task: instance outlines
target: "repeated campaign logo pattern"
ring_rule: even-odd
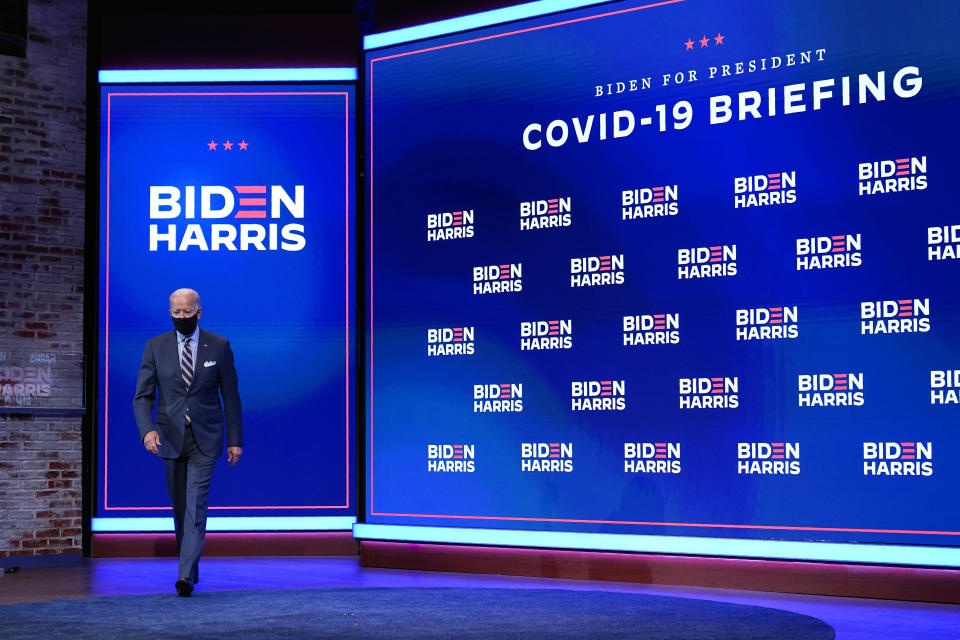
[[[884,497],[914,494],[942,502],[955,469],[948,455],[933,465],[933,452],[955,448],[954,415],[960,402],[960,305],[955,288],[960,231],[948,181],[958,165],[947,134],[956,90],[944,60],[942,30],[931,10],[891,19],[864,0],[855,0],[857,18],[887,39],[852,44],[834,26],[827,3],[817,0],[791,17],[790,38],[754,38],[773,17],[768,10],[740,12],[738,19],[756,28],[744,35],[722,28],[699,40],[687,24],[654,43],[639,39],[654,12],[624,3],[601,19],[587,10],[565,24],[545,18],[528,31],[511,27],[389,53],[370,53],[373,77],[387,77],[370,120],[395,145],[369,146],[384,159],[369,165],[379,177],[380,236],[371,233],[375,293],[371,296],[375,370],[381,371],[378,412],[389,438],[417,443],[476,442],[485,462],[477,474],[456,478],[422,474],[419,453],[390,463],[417,465],[415,479],[389,469],[382,476],[429,489],[424,499],[385,492],[377,517],[426,514],[427,524],[614,533],[651,533],[918,542],[960,535],[957,517]],[[456,224],[455,210],[469,211],[472,230],[444,242],[422,238],[422,216],[433,215],[432,228]],[[440,358],[421,352],[424,329],[470,327],[473,356],[456,347],[454,334],[436,335]],[[389,131],[398,121],[411,126],[410,134]]]

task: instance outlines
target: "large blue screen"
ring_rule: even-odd
[[[98,516],[164,515],[170,513],[161,464],[147,453],[139,440],[131,405],[143,345],[151,336],[173,329],[167,310],[169,294],[178,287],[194,287],[202,297],[201,327],[229,338],[235,356],[243,406],[244,456],[234,469],[221,460],[209,496],[214,516],[350,516],[354,514],[353,371],[353,318],[354,87],[324,84],[253,85],[103,86],[101,92],[100,375]]]
[[[960,514],[949,506],[960,481],[958,415],[960,352],[960,221],[953,199],[957,136],[960,7],[954,2],[679,0],[654,4],[621,2],[368,51],[365,62],[368,190],[367,411],[366,522],[510,529],[957,545]]]

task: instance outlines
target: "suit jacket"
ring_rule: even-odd
[[[193,345],[195,367],[193,381],[188,391],[181,378],[176,330],[172,330],[154,337],[146,343],[139,370],[133,406],[141,441],[150,430],[159,431],[161,445],[157,451],[162,458],[177,458],[181,453],[185,435],[185,413],[188,406],[192,429],[199,447],[204,454],[213,457],[222,456],[224,424],[227,432],[227,446],[243,446],[241,406],[233,354],[228,339],[200,328],[197,345]],[[156,403],[156,423],[152,417]]]

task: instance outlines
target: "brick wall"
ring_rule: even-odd
[[[27,58],[0,56],[0,407],[18,403],[34,406],[83,406],[81,355],[83,350],[87,2],[83,0],[30,0]],[[75,416],[0,415],[0,557],[81,553],[81,417]],[[51,377],[52,397],[29,397],[37,390],[15,384],[44,384],[44,369]]]

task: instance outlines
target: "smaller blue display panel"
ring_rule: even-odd
[[[210,507],[214,516],[354,516],[355,508],[353,347],[354,86],[325,84],[257,85],[103,86],[101,92],[98,475],[98,517],[163,516],[170,509],[161,466],[141,445],[131,406],[142,349],[148,338],[173,328],[167,312],[169,293],[182,286],[196,289],[203,299],[200,327],[229,338],[236,360],[243,410],[244,456],[234,469],[221,459],[211,487]]]

